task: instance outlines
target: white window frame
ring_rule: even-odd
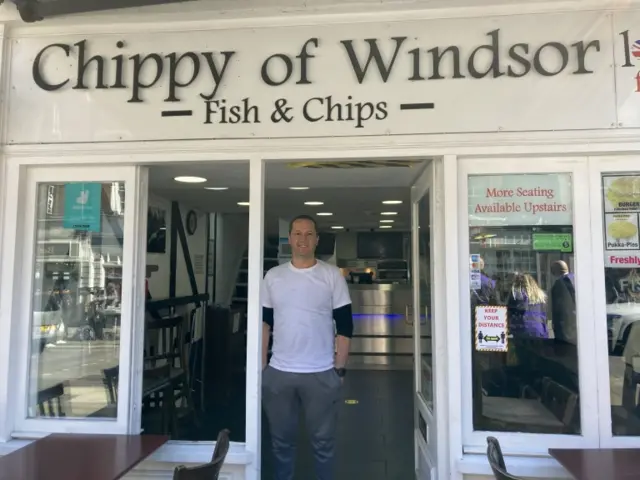
[[[15,376],[17,383],[14,407],[15,419],[12,437],[28,437],[37,434],[58,432],[77,433],[129,433],[131,402],[132,354],[133,321],[136,317],[133,303],[136,278],[136,268],[134,264],[136,207],[134,193],[136,189],[136,167],[116,167],[90,166],[79,168],[69,166],[43,167],[31,166],[22,169],[24,202],[22,214],[17,217],[16,239],[22,244],[22,258],[16,261],[22,267],[17,269],[14,284],[19,286],[16,299],[17,303],[18,327],[11,332],[15,335],[14,343],[23,354],[15,357],[17,361]],[[36,235],[37,197],[37,187],[39,183],[95,182],[106,183],[114,181],[125,183],[125,205],[124,224],[122,306],[120,343],[118,412],[117,419],[81,418],[60,419],[28,418],[27,398],[29,393],[29,368],[31,344],[33,274]]]
[[[593,242],[593,309],[595,313],[595,336],[597,340],[595,347],[595,353],[597,376],[600,382],[598,393],[601,447],[606,448],[640,448],[640,436],[613,436],[612,429],[609,365],[609,357],[607,344],[606,317],[606,309],[603,241],[604,237],[601,174],[606,173],[625,173],[640,172],[640,156],[595,156],[589,158],[589,180],[592,198],[591,211],[591,218]]]
[[[587,156],[528,158],[514,156],[497,158],[461,158],[459,162],[458,189],[458,203],[459,259],[469,258],[468,189],[468,177],[474,175],[497,175],[561,173],[571,173],[573,193],[573,216],[576,286],[578,300],[577,310],[579,322],[578,335],[578,353],[581,417],[581,435],[548,434],[533,434],[509,432],[473,431],[472,377],[470,340],[472,333],[472,325],[470,315],[470,291],[468,262],[459,262],[459,278],[461,359],[463,448],[465,453],[477,453],[486,451],[486,437],[492,435],[500,441],[506,454],[541,456],[548,455],[548,448],[574,448],[599,446],[599,425],[591,420],[599,413],[598,400],[598,380],[593,372],[597,371],[597,360],[593,354],[597,343],[594,337],[595,314],[590,301],[593,297],[593,284],[591,280],[593,271],[591,221],[591,204]]]

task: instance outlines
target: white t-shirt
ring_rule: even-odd
[[[302,269],[296,268],[289,262],[273,268],[267,272],[263,284],[263,306],[274,310],[273,353],[270,364],[274,368],[282,371],[300,373],[312,373],[326,371],[334,366],[335,332],[333,310],[351,303],[347,283],[338,268],[318,260],[313,267]]]

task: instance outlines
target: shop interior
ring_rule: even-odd
[[[249,166],[246,161],[152,166],[149,170],[149,196],[147,225],[146,300],[142,400],[143,433],[165,433],[175,440],[212,441],[223,427],[231,430],[231,441],[245,441],[246,328]],[[291,259],[287,239],[289,220],[297,214],[310,214],[317,220],[319,232],[318,258],[340,267],[348,283],[353,302],[354,328],[342,414],[339,451],[344,460],[340,465],[342,475],[351,476],[349,468],[380,474],[381,469],[394,479],[413,474],[413,350],[411,312],[412,296],[410,258],[411,242],[410,187],[422,170],[423,161],[372,161],[364,162],[268,163],[265,168],[264,271]],[[42,185],[39,194],[39,244],[44,245],[38,262],[36,287],[44,305],[34,307],[34,324],[38,325],[39,348],[33,350],[32,373],[32,415],[115,419],[117,412],[120,341],[119,332],[124,208],[128,208],[123,185],[101,184],[101,224],[86,230],[65,228],[65,195],[75,195],[67,185]],[[312,465],[311,449],[303,442],[299,450],[298,475],[307,479]],[[264,471],[270,470],[268,425],[263,421]],[[430,337],[424,332],[424,365],[430,365]],[[58,242],[60,253],[50,246]]]
[[[287,239],[289,219],[299,214],[312,214],[319,224],[318,258],[338,266],[347,280],[353,303],[354,328],[339,433],[340,471],[344,478],[370,473],[369,478],[408,478],[413,475],[413,344],[410,187],[422,170],[422,161],[380,161],[274,162],[265,166],[264,271],[290,259]],[[249,162],[212,162],[150,166],[147,231],[145,336],[143,349],[142,432],[169,434],[174,440],[214,440],[221,429],[229,428],[232,441],[245,441],[246,318],[249,175]],[[39,184],[32,310],[33,334],[29,391],[30,417],[91,417],[108,420],[117,417],[123,255],[123,212],[131,206],[122,183],[107,182],[87,184]],[[473,221],[469,231],[472,320],[476,306],[506,306],[511,327],[509,354],[473,351],[474,426],[475,430],[580,434],[577,346],[567,336],[559,343],[552,294],[560,276],[554,265],[563,260],[568,277],[581,274],[574,265],[573,225],[484,225]],[[637,345],[638,279],[637,269],[607,268],[606,273],[613,424],[620,435],[640,434],[637,395],[626,358],[639,358],[630,351]],[[429,196],[420,201],[420,264],[421,395],[431,405],[431,333]],[[544,335],[529,331],[514,292],[532,293],[536,285],[543,292],[544,304],[534,322]],[[67,199],[90,206],[90,197],[100,197],[95,221],[73,222]],[[301,442],[298,478],[308,478],[312,462],[309,446]],[[264,471],[270,470],[268,425],[263,421]],[[563,299],[569,307],[580,291]]]

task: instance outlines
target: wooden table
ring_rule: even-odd
[[[0,457],[0,480],[74,480],[78,479],[105,480],[112,480],[121,478],[152,453],[169,440],[169,436],[145,435],[96,435],[74,434],[51,434],[7,455]]]
[[[640,449],[549,449],[549,453],[577,480],[640,480]]]

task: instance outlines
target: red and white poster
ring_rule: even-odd
[[[502,306],[477,306],[475,312],[475,343],[477,351],[508,352],[508,336],[507,313],[507,308]]]
[[[572,225],[572,191],[570,174],[512,174],[508,175],[473,175],[468,178],[469,218],[470,226],[518,226],[549,225]]]

